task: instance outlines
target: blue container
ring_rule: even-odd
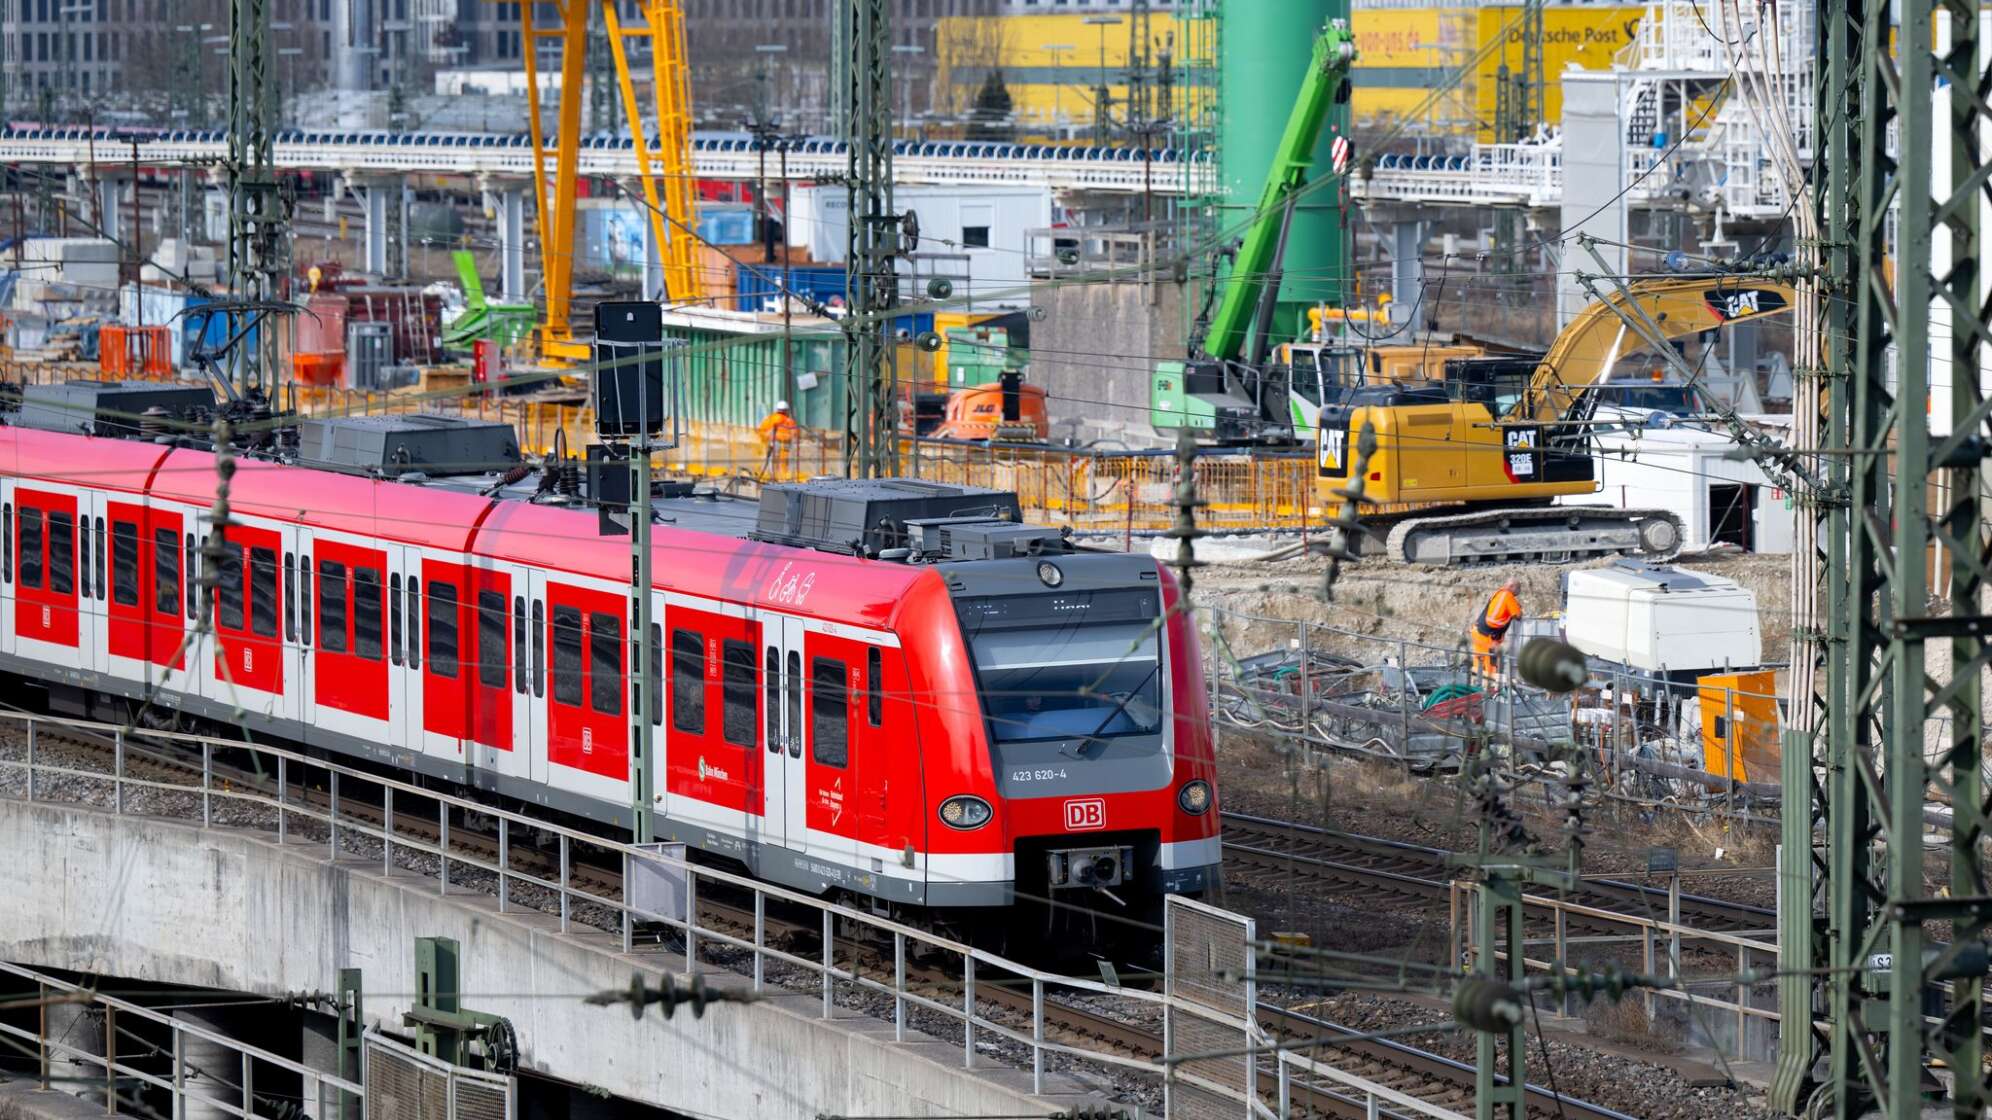
[[[756,242],[753,208],[745,205],[707,204],[699,208],[697,226],[700,239],[708,244],[719,245],[746,245]]]
[[[846,296],[846,276],[843,267],[791,267],[785,276],[781,264],[737,263],[735,267],[737,297],[734,309],[751,312],[761,310],[772,301],[778,305],[779,294],[784,289],[827,304],[834,295],[840,301]]]

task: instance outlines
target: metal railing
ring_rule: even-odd
[[[625,954],[660,928],[678,935],[689,971],[715,973],[720,967],[705,959],[727,950],[747,955],[746,974],[755,993],[771,988],[770,968],[800,969],[821,998],[821,1018],[832,1018],[841,993],[864,992],[890,1000],[894,1040],[905,1041],[915,1012],[932,1013],[960,1032],[963,1068],[977,1067],[977,1039],[998,1038],[1028,1051],[1032,1093],[1043,1092],[1048,1062],[1055,1058],[1094,1063],[1163,1082],[1170,1068],[1162,1060],[1119,1053],[1106,1042],[1092,1045],[1059,1042],[1056,1008],[1047,1011],[1047,995],[1081,993],[1092,1007],[1162,1041],[1162,1015],[1168,1007],[1208,1018],[1212,1011],[1162,994],[1042,970],[938,934],[813,896],[529,816],[280,748],[187,733],[139,731],[92,721],[0,712],[0,778],[22,773],[26,801],[82,803],[138,816],[138,795],[151,794],[143,816],[198,820],[203,827],[217,827],[223,806],[258,808],[272,815],[242,828],[274,837],[279,846],[321,846],[330,859],[353,859],[360,841],[376,842],[383,876],[412,874],[397,858],[431,858],[438,894],[485,887],[495,893],[499,912],[532,911],[557,915],[559,932],[569,933],[586,907],[609,916]],[[109,770],[51,763],[42,743],[51,735],[105,739],[113,746]],[[685,883],[683,916],[647,908],[630,896],[639,864]],[[857,937],[844,938],[845,959],[839,960],[839,928],[891,947],[890,978],[878,978],[852,955]],[[515,867],[513,841],[520,830],[553,849],[554,878]],[[716,892],[751,901],[751,917],[734,926],[708,914],[698,900]],[[592,887],[579,881],[578,854],[619,868],[619,884]],[[792,951],[771,934],[800,925],[821,936],[817,953]],[[76,792],[80,784],[110,787],[106,805],[75,795],[51,797],[55,777]],[[951,977],[944,983],[909,976],[909,960],[942,960]],[[472,839],[451,819],[468,813],[492,825],[496,834]],[[190,771],[183,782],[151,776],[142,768],[163,763]],[[1030,996],[1029,1012],[986,997],[997,989]],[[524,905],[520,898],[535,888],[552,898],[542,906]],[[814,917],[774,924],[769,909]],[[1384,1106],[1395,1100],[1382,1085],[1364,1090]],[[1345,1088],[1369,1085],[1357,1076],[1338,1074]],[[464,878],[476,872],[491,882],[472,887]],[[479,842],[496,851],[486,856],[471,850]]]
[[[1775,968],[1779,952],[1774,929],[1767,932],[1772,941],[1744,933],[1703,930],[1680,922],[1678,877],[1670,894],[1668,917],[1640,916],[1598,908],[1547,895],[1523,894],[1523,905],[1549,916],[1554,926],[1551,937],[1526,939],[1523,944],[1525,968],[1551,974],[1570,969],[1572,948],[1611,948],[1638,943],[1641,975],[1666,977],[1679,986],[1671,988],[1646,988],[1639,994],[1650,1022],[1660,1000],[1673,1001],[1689,1009],[1689,1019],[1717,1046],[1721,1037],[1713,1022],[1698,1017],[1697,1009],[1722,1012],[1734,1026],[1725,1055],[1741,1059],[1761,1056],[1763,1047],[1750,1048],[1747,1026],[1751,1019],[1773,1024],[1781,1020],[1776,1007],[1759,1007],[1749,1002],[1749,989],[1764,981],[1748,979],[1755,967]],[[1475,931],[1471,928],[1481,912],[1478,896],[1482,884],[1455,880],[1452,884],[1452,936],[1455,955],[1471,971],[1485,971],[1486,964],[1477,959]],[[1690,976],[1682,974],[1683,945],[1695,947],[1705,954],[1734,951],[1734,974]],[[1592,926],[1623,927],[1629,932],[1574,936],[1568,931],[1573,918]],[[1547,961],[1526,955],[1530,947],[1549,947],[1553,955]],[[1729,988],[1735,993],[1732,999],[1703,993],[1695,988]],[[1566,996],[1558,1012],[1569,1015],[1574,997]]]
[[[130,1095],[145,1088],[168,1093],[172,1099],[171,1116],[181,1117],[199,1109],[242,1118],[265,1117],[276,1120],[294,1115],[299,1102],[288,1095],[257,1098],[256,1068],[302,1085],[302,1101],[313,1116],[338,1116],[340,1095],[350,1095],[355,1106],[363,1100],[362,1085],[161,1011],[8,962],[0,962],[0,973],[34,984],[40,998],[40,1013],[32,1030],[0,1021],[0,1037],[22,1040],[36,1056],[39,1087],[47,1091],[57,1079],[53,1069],[57,1061],[102,1069],[107,1111],[113,1115],[134,1112]],[[51,1038],[49,1008],[64,1004],[101,1008],[104,1016],[103,1053],[71,1041],[73,1029]],[[229,1070],[201,1069],[188,1060],[188,1040],[223,1048],[236,1056]],[[163,1049],[152,1039],[139,1036],[121,1023],[142,1023],[167,1030],[170,1042]],[[161,1057],[169,1060],[165,1074],[154,1072]],[[121,1039],[130,1043],[129,1049],[120,1048]]]
[[[636,950],[640,932],[666,928],[680,938],[688,971],[716,971],[705,959],[723,951],[745,953],[754,992],[768,989],[770,967],[800,968],[823,997],[823,1019],[833,1016],[841,990],[888,997],[893,1040],[904,1040],[913,1012],[936,1013],[962,1032],[962,1067],[976,1066],[977,1038],[1001,1038],[1029,1051],[1032,1092],[1042,1092],[1048,1059],[1075,1058],[1162,1080],[1165,1065],[1104,1047],[1059,1042],[1056,1015],[1046,1012],[1047,992],[1080,992],[1109,1004],[1122,1020],[1161,1039],[1162,994],[1039,970],[939,935],[861,911],[511,811],[268,745],[163,731],[129,731],[109,723],[0,712],[0,733],[18,741],[0,749],[0,776],[24,772],[27,801],[49,802],[53,779],[110,785],[107,809],[125,816],[140,790],[153,794],[145,815],[197,819],[203,828],[217,825],[220,807],[254,807],[272,814],[250,829],[266,833],[273,822],[278,845],[322,845],[330,859],[352,859],[356,841],[379,843],[382,875],[406,874],[397,859],[432,858],[438,894],[466,888],[465,876],[478,872],[494,881],[499,913],[523,910],[520,895],[534,888],[549,894],[561,933],[570,933],[585,906],[610,914],[624,954]],[[638,863],[682,879],[688,891],[683,918],[638,907],[626,891]],[[53,764],[39,743],[49,734],[101,736],[115,743],[109,770]],[[787,950],[769,919],[770,908],[816,916],[806,924],[822,937],[817,954]],[[891,946],[890,979],[875,979],[851,957],[854,939],[839,940],[838,929],[859,929],[866,939]],[[136,768],[141,749],[182,748],[190,773],[186,782],[150,777]],[[715,890],[751,900],[751,920],[743,930],[706,917],[698,898]],[[521,828],[555,851],[553,877],[514,867],[512,842]],[[496,827],[496,856],[468,850],[461,824],[452,838],[452,816],[473,813]],[[960,979],[960,997],[907,976],[911,959],[944,961]],[[578,872],[578,855],[593,855],[619,868],[623,887],[589,887]],[[978,986],[1030,992],[1030,1010],[1005,1012],[992,1000],[975,998]],[[262,784],[236,770],[247,767],[269,776]]]
[[[1166,195],[1183,194],[1187,178],[1191,194],[1201,194],[1215,186],[1216,172],[1207,160],[1185,164],[1160,157],[1146,170],[1137,150],[1048,148],[1035,155],[985,155],[964,144],[959,155],[923,150],[901,154],[893,159],[894,181],[901,184],[1012,185]],[[272,148],[277,167],[322,170],[352,175],[430,172],[502,176],[529,182],[534,170],[530,145],[396,142],[356,133],[350,137],[306,142],[279,139]],[[27,137],[17,134],[0,137],[0,162],[85,166],[92,162],[93,142],[86,138]],[[754,150],[719,151],[699,148],[693,152],[694,173],[701,178],[749,181],[780,173],[775,160],[765,164]],[[149,166],[215,161],[227,155],[226,139],[142,139],[136,157]],[[584,144],[577,155],[581,175],[630,179],[639,172],[634,150],[626,146]],[[815,181],[843,175],[848,169],[844,153],[790,150],[785,166],[791,181]],[[94,145],[97,162],[110,148],[101,136]],[[120,160],[130,154],[130,145],[114,143]]]

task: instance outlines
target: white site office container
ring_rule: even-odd
[[[1725,577],[1668,566],[1621,560],[1609,567],[1571,571],[1565,577],[1563,622],[1566,640],[1588,655],[1647,672],[1683,673],[1755,667],[1763,660],[1756,598],[1751,591]]]

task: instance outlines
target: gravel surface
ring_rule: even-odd
[[[1524,1063],[1529,1083],[1647,1120],[1775,1120],[1760,1094],[1748,1088],[1698,1087],[1674,1065],[1567,1043],[1553,1031],[1545,1043],[1533,1030]],[[1310,1014],[1365,1032],[1430,1023],[1445,1016],[1433,1006],[1364,993],[1329,996],[1302,1008]],[[1417,1036],[1417,1046],[1469,1064],[1476,1062],[1476,1038],[1461,1031]],[[1653,1040],[1629,1037],[1619,1046],[1626,1050],[1667,1049]]]

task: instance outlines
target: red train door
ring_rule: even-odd
[[[77,503],[73,495],[17,487],[15,493],[16,524],[14,533],[16,610],[15,621],[17,639],[24,642],[23,653],[73,665],[79,634]]]
[[[323,538],[314,533],[310,537],[311,591],[302,607],[312,615],[313,647],[309,657],[311,663],[313,716],[316,723],[329,729],[379,742],[388,733],[389,705],[388,643],[390,638],[387,599],[389,585],[386,553],[379,549]]]
[[[109,548],[109,572],[110,592],[106,606],[105,641],[110,673],[126,679],[145,679],[150,660],[148,646],[150,591],[151,574],[142,562],[147,522],[147,509],[136,503],[112,500],[105,503]]]
[[[237,525],[228,527],[221,543],[213,613],[215,638],[210,693],[218,701],[269,716],[285,717],[283,657],[279,626],[281,536],[276,530]]]
[[[425,752],[442,757],[461,758],[469,731],[469,685],[466,676],[476,671],[473,648],[467,645],[466,633],[474,625],[469,604],[474,601],[465,566],[424,558],[420,564],[419,609],[420,613],[422,719],[419,740]]]
[[[140,553],[143,616],[146,622],[146,658],[151,665],[163,670],[166,687],[184,688],[184,672],[189,662],[188,623],[192,601],[187,593],[191,585],[186,565],[192,551],[191,538],[185,531],[187,520],[181,513],[162,509],[148,509]]]
[[[467,608],[471,623],[463,636],[465,683],[469,700],[465,737],[470,741],[472,762],[480,767],[523,778],[530,778],[530,754],[517,749],[515,737],[515,679],[523,684],[523,677],[514,671],[519,667],[514,632],[523,637],[523,619],[514,614],[514,579],[509,571],[483,567],[464,570],[467,588],[472,594]],[[524,610],[523,596],[519,596],[518,609]]]
[[[626,800],[628,796],[630,726],[627,717],[625,617],[628,603],[627,595],[550,581],[546,584],[547,716],[548,779],[552,785],[603,798]]]

